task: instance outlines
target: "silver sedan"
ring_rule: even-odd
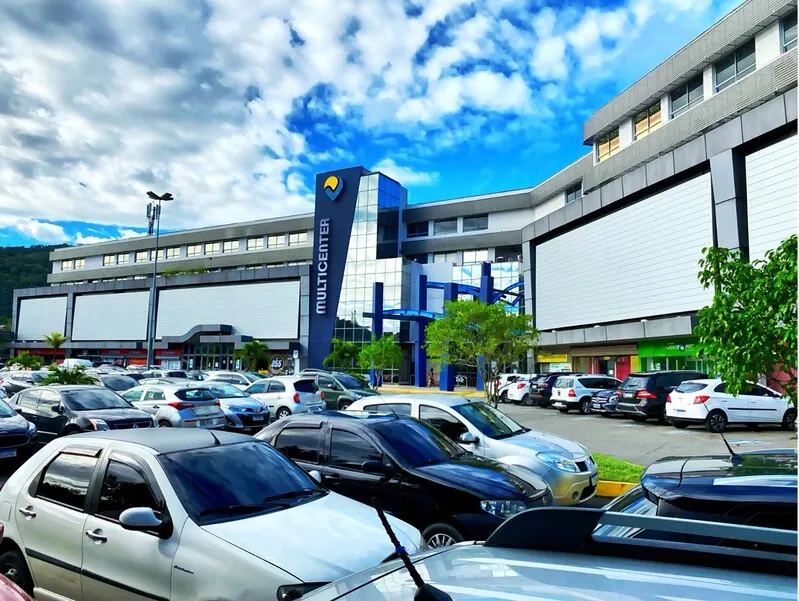
[[[226,423],[225,415],[219,401],[211,391],[204,387],[191,384],[148,384],[125,391],[122,396],[136,407],[153,415],[159,427],[179,427],[215,429],[223,428]]]

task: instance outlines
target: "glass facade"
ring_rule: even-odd
[[[494,290],[503,290],[512,284],[522,280],[522,263],[517,261],[497,263],[491,263],[491,274],[494,279]],[[481,263],[459,265],[453,267],[453,277],[452,281],[456,283],[480,287],[481,271]],[[504,300],[507,304],[511,304],[519,293],[519,289],[514,289],[504,296]],[[525,306],[522,298],[514,307],[508,309],[512,312],[517,313]],[[470,300],[475,297],[469,295],[461,295],[462,300]]]

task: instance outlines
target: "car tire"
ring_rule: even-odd
[[[68,436],[81,433],[81,429],[74,427],[73,427],[64,431],[62,435],[64,436]]]
[[[532,406],[533,404],[529,394],[525,394],[522,398],[521,401],[521,405],[526,406]]]
[[[760,428],[759,427],[760,424],[756,423],[746,423],[745,426],[747,430],[752,431],[756,431]]]
[[[169,428],[173,427],[171,423],[167,420],[160,420],[158,423],[158,427],[161,428]]]
[[[785,413],[781,425],[784,430],[792,431],[796,431],[796,409],[792,408],[788,408]]]
[[[284,419],[292,414],[290,410],[288,408],[284,407],[280,407],[276,412],[275,417],[276,420]]]
[[[353,402],[353,401],[349,399],[342,400],[339,404],[338,410],[343,411],[347,409]]]
[[[580,400],[578,408],[580,414],[585,415],[590,414],[590,399],[585,399]]]
[[[569,412],[569,408],[567,407],[558,407],[559,412],[560,412],[565,414]]]
[[[684,429],[688,427],[690,422],[675,420],[672,423],[673,426],[678,429]]]
[[[726,429],[728,421],[727,417],[722,410],[716,409],[709,413],[705,420],[705,426],[708,431],[712,433],[723,433]]]
[[[639,415],[636,415],[632,416],[633,421],[640,423],[646,422],[648,418],[647,416]]]
[[[461,542],[466,539],[457,529],[446,523],[434,523],[426,528],[423,533],[423,537],[429,548],[435,548],[447,546]]]
[[[667,416],[666,411],[666,407],[665,405],[660,408],[658,413],[657,420],[659,424],[664,425],[668,425],[672,423],[672,419]]]
[[[28,595],[32,596],[34,587],[32,578],[24,558],[19,551],[14,549],[4,552],[0,557],[0,573],[25,591]]]
[[[502,391],[499,397],[499,402],[502,403],[508,403],[508,400],[507,391]]]

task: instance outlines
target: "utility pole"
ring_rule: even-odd
[[[154,355],[153,346],[156,330],[155,326],[156,312],[156,286],[159,246],[161,203],[173,200],[172,195],[167,192],[160,196],[151,191],[147,191],[147,195],[151,200],[147,207],[148,229],[148,236],[152,236],[154,228],[155,230],[155,240],[154,263],[149,302],[149,311],[147,345],[147,368],[154,364]]]

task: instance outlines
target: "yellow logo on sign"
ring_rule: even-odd
[[[343,188],[343,181],[338,176],[332,175],[327,177],[324,183],[323,187],[325,192],[331,201],[335,201],[338,196]]]

